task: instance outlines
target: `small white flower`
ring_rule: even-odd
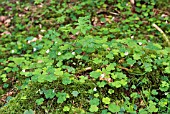
[[[131,39],[135,38],[133,37],[135,36],[131,36]]]
[[[32,42],[29,40],[28,43],[29,44]]]
[[[105,75],[103,74],[101,74],[101,76],[103,79]]]
[[[32,42],[34,42],[38,39],[36,37],[32,39]]]
[[[138,42],[139,45],[142,45],[142,42]]]
[[[126,52],[123,54],[127,56],[127,55],[130,53]]]
[[[150,42],[150,40],[147,41]]]
[[[61,55],[61,52],[58,52],[58,55]]]
[[[114,18],[113,16],[111,20],[114,21],[115,17]]]
[[[59,43],[57,42],[56,40],[55,44]]]
[[[49,49],[45,51],[47,52],[45,53],[49,53]]]
[[[25,72],[25,69],[23,69],[22,72]]]
[[[12,54],[13,53],[16,51],[12,50]]]
[[[93,91],[97,91],[96,86],[93,90]]]
[[[37,49],[35,48],[33,48],[34,53]]]
[[[165,23],[168,24],[168,21],[166,19]]]
[[[76,65],[75,61],[74,63],[73,61],[73,65]]]
[[[45,32],[45,30],[41,30],[41,32]]]
[[[75,52],[72,52],[72,55],[75,55]]]

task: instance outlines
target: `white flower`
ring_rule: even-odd
[[[135,36],[131,36],[131,39],[135,38],[133,37]]]
[[[33,48],[34,53],[37,49],[35,48]]]
[[[75,52],[72,52],[72,55],[75,55]]]
[[[150,40],[147,41],[150,42]]]
[[[101,74],[101,76],[103,79],[105,75],[103,74]]]
[[[54,43],[57,44],[57,41]]]
[[[45,53],[49,53],[49,49],[45,51],[47,52]]]
[[[128,55],[130,53],[126,52],[125,51],[124,55]]]
[[[61,55],[61,52],[58,52],[58,55]]]
[[[114,21],[115,17],[114,18],[113,16],[111,20]]]
[[[29,40],[28,43],[29,44],[32,42]]]
[[[166,19],[165,23],[168,24],[168,21]]]
[[[41,32],[45,32],[45,30],[41,30]]]
[[[142,42],[138,42],[139,45],[142,45]]]
[[[16,51],[12,50],[12,54],[13,53]]]
[[[35,42],[37,39],[35,36],[32,40],[32,42]]]
[[[23,69],[22,72],[25,72],[25,69]]]
[[[73,61],[73,65],[76,65],[75,61],[74,63]]]
[[[93,91],[97,91],[96,86],[93,90]]]

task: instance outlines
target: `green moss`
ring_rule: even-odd
[[[26,110],[31,109],[36,111],[36,113],[43,113],[46,111],[50,112],[54,112],[58,110],[60,112],[62,112],[64,106],[69,104],[72,107],[71,110],[76,112],[83,112],[83,110],[87,108],[88,104],[88,97],[89,97],[86,91],[87,90],[91,88],[94,88],[94,86],[93,82],[84,84],[79,83],[74,83],[74,85],[70,85],[64,86],[58,81],[55,81],[57,82],[40,84],[36,83],[30,83],[27,89],[23,90],[22,90],[8,103],[4,106],[0,108],[0,113],[5,114],[11,114],[15,113],[19,114],[24,112]],[[42,97],[46,97],[42,94],[39,94],[39,89],[51,89],[49,88],[54,88],[56,92],[61,91],[63,91],[69,94],[70,96],[70,98],[65,102],[61,104],[57,104],[57,98],[55,97],[52,99],[46,99],[44,103],[40,106],[37,105],[35,101],[37,101],[35,100]],[[73,97],[71,94],[71,93],[74,89],[74,91],[79,91],[80,95],[77,97]],[[73,103],[74,101],[74,105]]]

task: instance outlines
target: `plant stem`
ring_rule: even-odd
[[[168,46],[170,46],[170,42],[168,38],[161,28],[159,27],[154,23],[151,25],[156,28],[163,36],[164,40],[167,42]]]

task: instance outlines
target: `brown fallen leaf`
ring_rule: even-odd
[[[1,35],[10,35],[12,34],[8,31],[4,31],[6,32],[1,33]]]
[[[0,21],[3,22],[7,19],[7,16],[0,16]]]
[[[5,26],[8,27],[10,25],[11,19],[8,19],[4,21]]]

